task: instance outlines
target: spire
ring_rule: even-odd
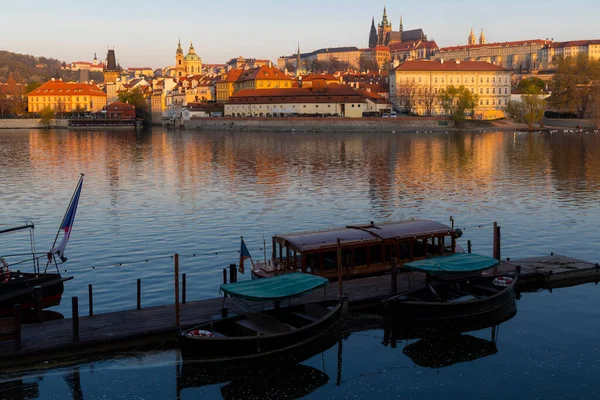
[[[382,25],[384,26],[388,26],[389,24],[389,22],[387,16],[386,6],[384,4],[383,16],[382,21]]]
[[[483,30],[482,28],[481,33],[479,40],[479,44],[481,45],[486,44],[486,38]]]
[[[472,27],[471,30],[468,40],[468,45],[475,45],[476,43],[476,38],[474,33],[474,29]]]
[[[183,51],[181,45],[180,38],[178,41],[178,46],[176,52],[178,54],[183,54]]]
[[[195,50],[192,42],[190,42],[189,53],[194,54],[195,52]]]
[[[401,14],[400,21],[400,26],[399,28],[400,32],[403,32],[403,17]]]
[[[375,26],[374,17],[373,15],[371,28],[369,36],[369,48],[374,48],[377,46],[378,38],[377,30]]]
[[[300,76],[301,66],[302,68],[301,60],[300,47],[298,42],[297,58],[296,59],[296,71],[295,76],[298,77]]]

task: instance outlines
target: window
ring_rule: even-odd
[[[483,88],[480,88],[480,94],[483,94]]]
[[[486,83],[490,83],[490,80],[488,76],[486,82]]]
[[[486,105],[489,105],[489,99],[486,99]]]
[[[508,88],[505,87],[504,92],[504,94],[508,94]]]
[[[496,101],[494,98],[492,101],[493,106],[494,105],[496,105]]]
[[[490,89],[488,88],[486,88],[486,94],[489,94],[490,93]]]
[[[496,88],[492,88],[492,93],[495,94],[496,92]]]

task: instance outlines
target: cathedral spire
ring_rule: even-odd
[[[301,66],[302,68],[301,60],[300,47],[298,42],[297,58],[296,59],[296,71],[295,75],[297,78],[300,76]]]
[[[180,38],[178,41],[178,46],[176,52],[178,54],[183,54],[183,51],[181,45]]]
[[[387,12],[385,4],[384,7],[382,21],[382,25],[384,26],[388,26],[389,24],[389,22],[387,16]]]
[[[474,33],[474,29],[472,27],[470,33],[468,40],[468,45],[475,45],[476,43],[476,38]]]
[[[486,44],[486,38],[483,30],[482,28],[481,33],[479,40],[479,44],[482,45]]]
[[[369,38],[369,48],[375,48],[377,45],[378,41],[378,37],[377,30],[375,25],[374,16],[372,18],[372,23]]]
[[[403,17],[401,14],[400,20],[400,24],[399,28],[400,32],[403,32]]]

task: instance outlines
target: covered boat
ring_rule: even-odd
[[[264,302],[274,302],[276,307],[257,312],[249,312],[228,318],[208,322],[184,331],[180,334],[179,341],[182,356],[187,359],[216,362],[233,360],[242,361],[260,357],[280,357],[283,353],[292,351],[318,338],[331,328],[341,312],[341,303],[334,301],[327,301],[284,307],[278,307],[281,301],[294,298],[327,286],[328,280],[324,278],[300,273],[282,275],[268,279],[239,282],[221,285],[221,291],[226,295],[244,300]]]
[[[497,266],[499,261],[489,257],[473,254],[462,253],[449,256],[412,262],[405,264],[405,268],[415,271],[423,272],[427,274],[425,287],[408,293],[395,296],[386,300],[389,309],[398,320],[409,321],[412,325],[422,323],[484,318],[488,314],[497,310],[509,308],[516,309],[514,288],[518,278],[513,275],[500,276],[492,274],[484,276],[481,272]],[[453,274],[457,274],[458,278],[454,280],[438,281],[434,280],[437,274],[443,274],[446,279]]]
[[[340,268],[342,276],[348,278],[385,273],[391,270],[391,259],[396,258],[399,267],[408,262],[423,259],[429,257],[447,255],[462,251],[456,244],[456,239],[463,235],[460,230],[437,222],[425,220],[407,220],[395,222],[377,223],[372,222],[366,225],[355,225],[325,230],[274,235],[272,239],[272,256],[269,261],[253,263],[252,272],[254,277],[263,278],[290,272],[300,272],[313,274],[331,279],[338,279]],[[342,254],[338,258],[338,249]]]

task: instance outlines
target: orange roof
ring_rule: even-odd
[[[230,104],[255,104],[288,103],[333,103],[340,102],[353,103],[364,102],[365,95],[348,86],[338,85],[333,86],[328,86],[320,90],[305,88],[275,89],[245,89],[231,96],[228,102]]]
[[[324,79],[330,81],[334,81],[338,82],[339,80],[338,78],[331,74],[327,73],[323,73],[319,74],[310,74],[302,78],[302,81],[311,81],[315,79]]]
[[[229,71],[224,79],[225,81],[230,82],[236,82],[244,71],[243,69],[235,68],[234,68]]]
[[[130,104],[118,101],[114,101],[106,106],[107,111],[108,109],[124,111],[129,110],[135,110],[134,106]]]
[[[243,71],[236,82],[243,82],[253,80],[270,80],[274,79],[283,80],[293,80],[283,72],[273,66],[263,65],[261,67]]]
[[[394,69],[397,71],[507,71],[506,69],[487,62],[479,61],[448,61],[444,62],[437,60],[416,60],[414,61],[406,61]]]
[[[482,44],[469,45],[448,47],[438,49],[440,52],[462,50],[489,47],[503,47],[520,46],[532,44],[545,44],[549,42],[545,40],[538,39],[534,40],[517,41],[507,42],[501,42]]]
[[[107,97],[107,94],[94,84],[54,81],[51,80],[43,84],[43,85],[29,93],[28,96],[53,95],[82,95]]]
[[[584,46],[598,44],[600,44],[600,40],[575,40],[577,41],[558,42],[554,42],[549,44],[548,47],[554,47],[552,48],[563,47],[567,47]]]

